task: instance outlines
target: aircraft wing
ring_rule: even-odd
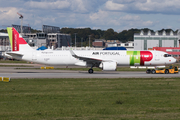
[[[107,62],[112,62],[112,60],[108,60],[99,58],[89,57],[84,57],[76,55],[70,48],[71,55],[76,58],[80,60],[86,61],[86,62],[90,63],[94,63]]]

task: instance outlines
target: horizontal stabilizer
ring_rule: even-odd
[[[23,57],[22,56],[24,55],[22,54],[16,53],[11,52],[7,53],[5,53],[11,56]]]

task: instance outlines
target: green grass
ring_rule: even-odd
[[[0,67],[32,67],[34,66],[22,65],[0,65]],[[20,68],[14,68],[17,69],[22,69]],[[24,69],[28,69],[30,68],[26,68]]]
[[[12,120],[20,119],[24,120],[25,119],[30,120],[35,119],[60,120],[64,119],[65,120],[83,119],[94,120],[104,119],[119,120],[126,120],[133,119],[137,120],[142,119],[153,120],[159,120],[180,119],[180,78],[135,78],[103,79],[85,79],[80,79],[12,79],[12,81],[8,83],[0,82],[0,119],[4,120],[9,119],[14,119]]]
[[[0,63],[29,63],[27,61],[23,61],[13,60],[0,60]]]

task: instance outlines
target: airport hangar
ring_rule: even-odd
[[[146,33],[145,34],[142,30],[140,33],[135,33],[134,36],[134,50],[153,50],[153,47],[179,47],[180,37],[179,38],[180,32],[179,30],[177,33],[174,33],[172,30],[170,33],[166,33],[166,31],[164,31],[161,33],[157,31],[155,33],[150,31],[149,31]]]
[[[134,50],[157,50],[166,52],[174,57],[179,61],[180,61],[180,30],[179,30],[176,32],[171,31],[168,33],[165,31],[160,32],[156,31],[157,32],[152,32],[149,30],[146,34],[143,30],[139,33],[135,33],[134,36]]]

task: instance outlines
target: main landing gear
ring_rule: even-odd
[[[93,69],[92,68],[87,71],[91,74],[93,73]]]
[[[88,71],[89,74],[92,74],[94,72],[93,67],[97,66],[95,64],[91,64],[91,67]]]

